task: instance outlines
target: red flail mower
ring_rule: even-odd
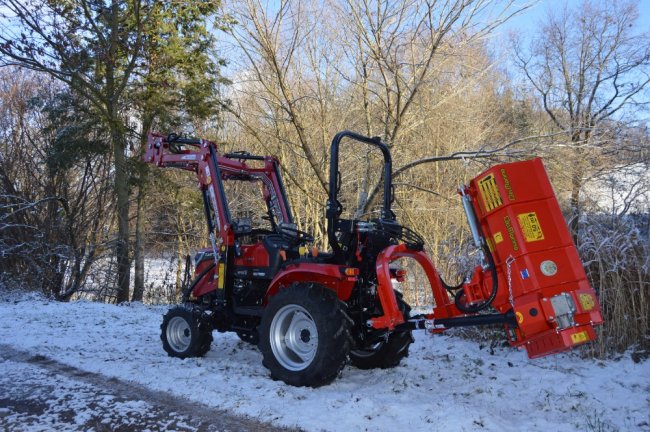
[[[164,349],[170,356],[182,358],[204,355],[210,348],[213,330],[236,332],[241,339],[258,346],[272,377],[294,386],[319,386],[331,382],[347,362],[359,368],[391,368],[407,356],[415,328],[437,333],[452,327],[503,324],[510,345],[524,347],[531,358],[557,353],[596,338],[594,326],[603,323],[598,301],[589,283],[540,158],[495,166],[479,175],[459,191],[475,246],[481,251],[482,261],[467,281],[456,287],[445,284],[423,248],[424,240],[412,230],[398,223],[391,208],[393,188],[391,154],[382,141],[346,131],[336,134],[331,145],[329,196],[326,207],[328,252],[305,247],[314,240],[310,234],[297,228],[286,196],[277,158],[240,152],[220,155],[215,143],[205,140],[150,134],[144,160],[150,164],[192,171],[197,175],[205,209],[210,247],[197,253],[194,259],[195,277],[183,287],[182,303],[170,309],[163,317],[161,337]],[[343,207],[338,198],[340,191],[339,149],[343,139],[357,141],[381,152],[383,159],[383,194],[379,218],[342,219]],[[392,283],[404,277],[404,271],[391,263],[401,258],[411,258],[420,265],[427,276],[435,302],[431,313],[416,316]],[[244,202],[246,216],[231,215],[231,208]],[[236,202],[228,197],[237,194]]]

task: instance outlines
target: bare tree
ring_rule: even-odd
[[[96,126],[83,112],[87,103],[69,98],[62,85],[42,75],[16,68],[0,69],[0,110],[2,114],[0,156],[0,264],[3,269],[3,277],[9,277],[31,289],[40,290],[61,300],[66,300],[83,289],[91,267],[110,244],[102,228],[110,224],[113,215],[110,188],[112,163],[106,137],[98,133]]]
[[[310,166],[323,191],[327,191],[327,182],[322,165],[323,161],[315,151],[311,142],[304,113],[300,106],[303,95],[298,94],[294,85],[292,73],[300,59],[299,52],[310,30],[306,23],[305,7],[302,2],[280,1],[275,8],[270,4],[265,5],[256,0],[244,0],[235,4],[236,16],[241,24],[233,28],[231,33],[240,49],[248,61],[249,74],[262,89],[266,97],[261,100],[274,115],[275,119],[291,127],[296,140],[287,140],[286,144],[301,153]]]
[[[369,87],[370,100],[377,102],[382,118],[378,119],[383,129],[377,132],[391,144],[395,144],[401,130],[406,124],[416,96],[421,88],[431,83],[432,72],[440,69],[440,65],[454,56],[451,52],[458,53],[460,48],[487,36],[490,32],[520,10],[511,10],[511,2],[507,1],[495,7],[489,1],[475,0],[455,2],[431,1],[363,1],[347,0],[340,8],[340,18],[347,33],[357,35],[352,41],[357,44],[352,48],[362,54],[356,59],[358,79],[352,79],[353,84]]]
[[[126,151],[127,147],[126,126],[124,115],[125,92],[132,76],[138,66],[143,40],[143,25],[142,2],[138,0],[131,1],[119,0],[95,2],[83,0],[73,2],[32,0],[27,2],[11,0],[3,0],[0,4],[2,8],[3,23],[0,27],[0,65],[16,65],[48,74],[64,83],[90,101],[103,120],[111,136],[115,174],[114,179],[114,191],[116,196],[118,233],[116,242],[117,274],[119,289],[118,302],[129,300],[130,265],[129,260],[129,178]]]
[[[309,222],[319,221],[325,199],[328,143],[331,136],[340,129],[353,129],[380,136],[408,161],[432,148],[419,142],[435,111],[469,91],[493,68],[476,61],[473,69],[463,65],[474,60],[469,53],[473,50],[483,52],[482,42],[492,30],[516,12],[508,1],[494,3],[481,0],[454,2],[385,1],[269,2],[254,0],[234,1],[231,8],[239,25],[234,26],[231,37],[241,60],[229,110],[239,128],[263,151],[277,153],[291,169],[285,170],[291,186],[303,191],[298,207],[310,210]],[[354,188],[360,197],[357,213],[367,213],[380,186],[367,160],[365,173],[350,173],[347,179],[362,179]],[[465,72],[462,80],[449,79],[443,75],[456,76],[459,68]]]
[[[609,130],[611,125],[615,125],[635,111],[648,103],[644,93],[650,82],[650,34],[637,32],[635,24],[639,14],[633,2],[583,1],[577,6],[549,12],[529,46],[525,49],[521,41],[515,41],[516,62],[540,98],[544,110],[554,126],[567,134],[569,145],[570,162],[565,168],[570,171],[571,183],[570,189],[571,225],[573,233],[577,234],[580,212],[580,194],[586,179],[596,163],[594,159],[601,148],[618,144]]]

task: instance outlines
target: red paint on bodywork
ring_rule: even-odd
[[[269,257],[267,252],[262,243],[259,243],[251,245],[241,245],[241,255],[235,258],[235,265],[242,266],[261,267],[265,267],[269,266]]]
[[[429,282],[435,302],[434,313],[427,317],[446,318],[461,315],[459,311],[450,299],[441,283],[439,275],[429,257],[422,251],[411,250],[404,243],[387,247],[379,254],[376,265],[378,284],[378,291],[384,315],[371,319],[372,326],[377,329],[384,328],[392,329],[405,321],[398,307],[391,280],[389,264],[394,261],[401,258],[411,258],[419,264],[425,273]]]
[[[541,160],[537,158],[532,160],[499,165],[491,168],[472,180],[465,193],[469,195],[484,236],[496,264],[498,291],[491,306],[503,313],[513,310],[518,326],[512,329],[510,343],[515,346],[524,346],[531,358],[538,357],[563,351],[596,338],[594,327],[603,323],[602,316],[594,290],[589,284],[583,267]],[[403,244],[388,247],[379,254],[377,261],[378,292],[384,314],[371,320],[373,328],[393,328],[404,321],[397,304],[390,277],[389,264],[396,259],[405,257],[414,259],[421,265],[428,278],[435,301],[433,313],[424,316],[430,320],[463,316],[442,284],[436,270],[428,257],[423,253],[410,250]],[[470,304],[476,304],[489,298],[494,284],[491,275],[478,265],[474,271],[472,278],[462,287],[465,301]],[[564,302],[564,295],[575,310],[564,318],[565,324],[561,326],[552,303],[555,297]]]
[[[525,347],[531,358],[562,351],[595,338],[593,326],[601,324],[603,320],[594,290],[590,286],[583,266],[540,158],[500,165],[490,168],[472,180],[469,189],[478,219],[497,266],[501,271],[499,294],[493,305],[499,311],[514,310],[518,318],[518,328],[514,329],[515,337],[510,340],[512,345]],[[575,306],[574,324],[569,327],[560,328],[556,319],[556,314],[551,303],[554,296],[569,294]],[[588,303],[592,307],[587,310],[580,303]]]
[[[346,276],[344,272],[347,267],[337,265],[318,263],[298,263],[289,265],[275,277],[269,286],[266,296],[267,300],[274,295],[281,289],[290,285],[296,282],[312,282],[320,284],[336,292],[338,298],[345,301],[349,298],[356,281],[355,277]]]

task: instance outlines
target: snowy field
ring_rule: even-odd
[[[634,363],[626,356],[612,361],[584,360],[575,355],[565,354],[529,361],[523,351],[503,348],[491,354],[477,343],[453,337],[416,332],[410,355],[399,367],[391,370],[362,371],[348,365],[333,384],[318,389],[290,387],[270,379],[257,350],[241,341],[233,334],[216,334],[211,350],[205,358],[181,360],[167,357],[160,345],[159,326],[165,307],[134,304],[119,306],[84,302],[58,303],[38,297],[0,291],[0,342],[16,349],[42,355],[82,370],[133,383],[158,391],[166,392],[234,413],[255,417],[278,426],[295,426],[310,431],[436,431],[488,431],[650,431],[650,362]],[[0,377],[14,365],[10,362],[0,360]],[[16,387],[30,384],[15,382]]]

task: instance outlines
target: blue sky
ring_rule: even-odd
[[[539,0],[530,8],[512,19],[506,24],[502,30],[510,31],[511,30],[518,30],[525,34],[534,31],[538,26],[540,20],[544,18],[548,9],[560,9],[565,3],[570,6],[581,3],[577,0]],[[641,31],[646,31],[650,30],[650,0],[639,0],[637,6],[639,13],[639,18],[637,24],[637,28]],[[522,0],[518,3],[522,5],[534,3],[534,0],[527,1]]]
[[[508,41],[508,34],[512,32],[518,32],[525,39],[533,35],[539,27],[541,21],[545,19],[548,10],[560,10],[565,3],[570,7],[580,4],[582,0],[539,0],[539,2],[520,0],[517,6],[534,3],[530,8],[519,15],[513,18],[497,30],[494,48],[503,61],[507,62],[511,61]],[[640,0],[636,3],[639,14],[636,24],[636,32],[650,32],[650,0]],[[509,70],[513,79],[525,81],[516,68],[509,65]],[[637,100],[642,99],[648,95],[648,90],[637,97]]]

